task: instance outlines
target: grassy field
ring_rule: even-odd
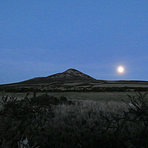
[[[121,101],[123,100],[127,102],[129,101],[128,95],[134,95],[137,93],[133,92],[49,92],[48,95],[49,95],[57,97],[64,96],[68,98],[69,99],[87,100],[102,101]],[[23,99],[24,97],[27,93],[4,93],[0,92],[0,96],[8,95],[11,96],[15,96],[19,99]],[[32,97],[33,95],[33,94],[31,91],[29,94],[29,97]],[[44,93],[37,93],[37,97],[38,96]]]

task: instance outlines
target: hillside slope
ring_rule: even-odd
[[[65,71],[64,72],[55,74],[45,77],[39,77],[20,82],[11,84],[0,85],[0,90],[3,91],[25,91],[25,92],[37,90],[40,91],[148,91],[148,82],[146,81],[134,81],[126,80],[118,81],[98,80],[94,79],[94,78],[75,69],[69,69]]]
[[[47,84],[53,82],[68,82],[72,81],[70,82],[83,81],[95,81],[95,79],[86,74],[83,73],[75,69],[69,69],[65,71],[64,72],[55,74],[45,77],[40,77],[32,79],[25,81],[19,83],[22,84],[43,84],[43,83]]]

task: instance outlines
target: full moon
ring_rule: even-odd
[[[125,72],[125,68],[122,66],[118,66],[117,68],[117,72],[121,74],[123,74]]]

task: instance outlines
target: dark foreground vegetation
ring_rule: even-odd
[[[117,109],[115,105],[109,106],[112,108],[107,108],[99,103],[95,103],[82,101],[71,101],[64,97],[58,98],[46,95],[47,94],[37,97],[34,93],[34,97],[30,98],[26,95],[23,100],[19,100],[12,96],[5,96],[1,98],[0,115],[0,148],[99,148],[148,148],[148,106],[146,98],[146,94],[137,93],[137,96],[129,96],[130,100],[130,104],[125,104],[125,107],[118,107]]]
[[[10,87],[6,86],[8,87],[2,87],[0,88],[0,92],[14,92],[12,93],[17,92],[15,93],[20,92],[46,92],[44,93],[49,92],[138,92],[136,91],[140,92],[144,91],[142,92],[148,91],[148,87],[126,87],[128,86],[122,87],[82,87],[74,88],[72,85],[71,87],[69,86],[66,88],[63,87],[63,89],[59,88],[57,88],[47,89],[46,87],[41,89],[42,88],[29,88],[25,87],[27,88],[19,87]]]

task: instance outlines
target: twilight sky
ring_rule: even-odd
[[[117,80],[121,79],[129,79],[148,80],[148,0],[12,0],[1,0],[0,3],[0,84],[15,82],[20,81],[39,76],[47,76],[59,72],[61,72],[69,68],[75,68],[92,76],[97,79]],[[119,65],[123,65],[126,69],[126,73],[122,75],[116,74],[116,67]]]

